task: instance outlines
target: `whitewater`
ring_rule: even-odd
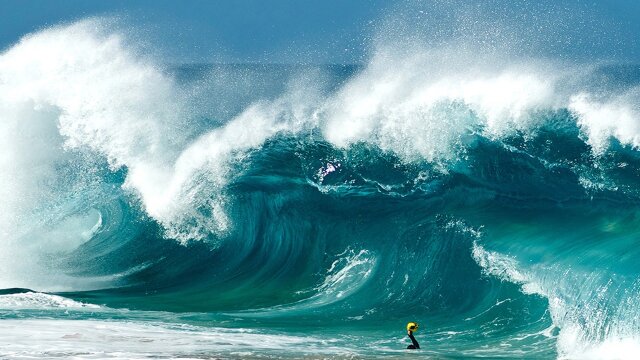
[[[476,358],[631,359],[640,352],[640,264],[637,260],[640,216],[640,66],[610,62],[568,62],[560,59],[517,57],[464,44],[426,45],[412,42],[409,50],[381,40],[364,65],[167,64],[105,20],[95,18],[49,28],[27,35],[0,55],[0,358],[393,358],[418,357],[443,359]],[[406,322],[420,322],[421,352],[406,350]]]

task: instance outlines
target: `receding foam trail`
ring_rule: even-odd
[[[347,359],[357,357],[361,349],[346,347],[340,343],[340,339],[272,333],[266,334],[243,328],[229,329],[145,322],[141,323],[123,321],[26,319],[28,320],[4,320],[0,326],[0,331],[8,335],[4,338],[0,356],[9,359],[32,358],[65,358],[88,359],[103,358],[136,359],[154,357],[199,358],[207,356],[235,359],[258,357],[281,358],[283,354],[295,357],[299,354],[295,351],[304,351],[307,357]]]

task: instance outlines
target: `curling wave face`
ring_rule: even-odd
[[[640,75],[635,67],[571,66],[541,60],[498,62],[463,49],[413,49],[410,57],[381,46],[366,66],[284,66],[238,65],[163,67],[136,52],[134,45],[99,20],[89,20],[32,34],[0,55],[0,197],[0,287],[56,292],[82,303],[49,295],[0,294],[0,308],[15,307],[15,303],[100,304],[112,308],[198,313],[189,320],[197,323],[212,319],[228,325],[330,332],[356,328],[373,344],[370,351],[394,354],[387,335],[375,329],[424,318],[433,351],[461,356],[622,357],[640,346],[637,249],[640,88]]]

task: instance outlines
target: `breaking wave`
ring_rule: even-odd
[[[468,48],[416,47],[409,54],[381,45],[365,66],[212,65],[165,66],[139,52],[132,43],[98,19],[48,29],[28,36],[0,55],[0,198],[0,288],[27,288],[60,294],[22,293],[0,295],[0,306],[110,306],[136,309],[219,314],[260,326],[299,326],[300,319],[315,326],[372,328],[418,318],[429,324],[429,337],[447,341],[447,353],[482,356],[487,345],[496,355],[574,358],[623,358],[639,347],[637,238],[639,215],[640,77],[637,67],[595,64],[580,67],[544,59],[516,60],[481,57]],[[446,344],[433,344],[435,352]]]

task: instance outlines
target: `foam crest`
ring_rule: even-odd
[[[532,116],[536,111],[553,108],[559,103],[555,93],[555,83],[560,75],[551,75],[527,66],[514,66],[496,67],[484,66],[479,60],[459,59],[452,65],[443,63],[443,59],[458,55],[454,52],[417,49],[416,54],[405,57],[389,55],[381,50],[364,71],[342,88],[329,103],[326,110],[327,121],[323,128],[325,137],[337,146],[344,147],[360,141],[370,142],[410,159],[422,158],[429,161],[454,159],[467,145],[465,139],[469,135],[479,133],[492,138],[510,134],[515,130],[529,128],[534,120]]]
[[[78,211],[65,203],[66,199],[81,197],[84,191],[92,192],[91,153],[107,158],[113,169],[126,166],[131,175],[126,186],[143,196],[168,180],[167,170],[187,135],[181,103],[170,80],[154,67],[125,49],[123,37],[105,32],[106,26],[98,20],[86,20],[68,26],[56,27],[25,37],[16,45],[0,55],[0,139],[4,143],[0,163],[4,173],[0,180],[1,211],[0,223],[3,233],[2,252],[1,281],[18,278],[41,278],[34,274],[42,257],[62,251],[69,251],[84,241],[85,221],[75,221],[64,211]],[[34,233],[52,233],[63,228],[70,230],[75,239],[59,233],[56,241],[40,241]],[[33,283],[19,284],[31,287]],[[32,276],[19,275],[26,272]]]
[[[640,148],[640,89],[635,89],[621,95],[617,95],[607,99],[599,99],[587,93],[580,93],[573,96],[570,101],[569,108],[578,118],[578,124],[583,130],[587,136],[587,140],[596,155],[600,155],[606,151],[612,138],[617,139],[621,144],[631,146],[635,148]]]
[[[224,189],[229,177],[229,164],[249,150],[261,146],[265,140],[282,131],[296,133],[314,123],[313,113],[320,100],[314,86],[309,86],[310,76],[292,79],[282,95],[271,101],[257,101],[219,127],[205,131],[198,129],[194,121],[200,114],[189,105],[191,93],[179,86],[157,66],[150,61],[139,56],[128,45],[124,37],[108,31],[109,25],[94,18],[66,26],[52,28],[24,38],[0,57],[0,108],[5,119],[0,126],[0,137],[10,149],[1,155],[0,164],[6,171],[1,180],[3,200],[2,231],[11,239],[19,239],[20,218],[31,212],[43,203],[52,202],[63,193],[40,188],[41,184],[57,184],[68,183],[71,188],[78,179],[63,178],[58,169],[66,167],[72,152],[94,153],[107,159],[112,169],[126,167],[127,175],[123,187],[140,200],[141,207],[165,227],[168,236],[181,241],[210,239],[227,231],[231,224],[224,211],[226,201]],[[41,138],[43,146],[33,146],[30,138]]]
[[[293,78],[284,94],[272,101],[257,101],[237,116],[219,128],[207,132],[188,145],[176,160],[171,179],[164,191],[156,192],[160,197],[149,197],[146,202],[149,214],[161,222],[168,231],[169,236],[183,242],[195,239],[208,239],[213,234],[221,235],[227,232],[232,225],[225,212],[225,186],[232,176],[230,166],[234,161],[241,160],[249,150],[259,148],[268,139],[280,133],[295,135],[302,131],[313,127],[315,107],[320,95],[312,88],[301,86],[309,86]]]
[[[46,175],[57,181],[56,173],[40,175],[34,168],[53,167],[58,158],[65,156],[63,145],[66,149],[86,147],[99,152],[107,157],[114,168],[127,164],[132,173],[149,170],[141,164],[150,164],[158,168],[165,162],[166,154],[171,154],[175,138],[168,138],[162,129],[176,123],[173,106],[166,107],[166,103],[172,104],[171,83],[152,67],[134,59],[123,48],[122,39],[117,35],[105,35],[101,33],[101,24],[96,21],[85,21],[69,26],[50,29],[27,37],[0,57],[0,101],[5,108],[21,110],[2,112],[6,117],[9,113],[9,127],[12,122],[23,124],[27,138],[43,128],[41,137],[50,141],[43,146],[21,151],[20,147],[32,147],[26,139],[17,139],[12,146],[18,153],[11,156],[17,168],[26,170],[38,183]],[[31,164],[20,157],[33,152]],[[19,132],[3,132],[8,138]]]
[[[598,88],[596,79],[600,70],[593,66],[580,67],[547,60],[530,59],[521,61],[508,55],[486,52],[473,46],[451,46],[426,49],[414,44],[410,50],[383,46],[377,49],[366,67],[326,101],[321,113],[323,120],[320,126],[326,139],[338,147],[348,147],[357,142],[371,143],[386,151],[394,152],[407,160],[448,161],[462,157],[476,134],[496,141],[518,133],[535,135],[536,131],[550,120],[549,114],[566,109],[572,114],[586,142],[590,145],[595,155],[601,155],[608,147],[612,139],[635,148],[640,145],[639,115],[640,91],[637,87],[625,90],[612,87]]]

